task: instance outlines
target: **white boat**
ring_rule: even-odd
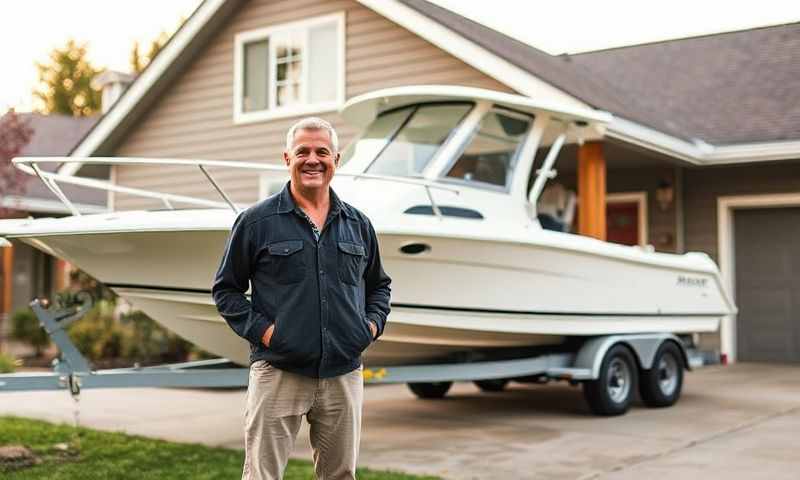
[[[601,138],[610,114],[546,104],[525,97],[473,88],[446,86],[424,86],[387,89],[351,99],[341,113],[363,132],[348,148],[332,186],[340,197],[369,215],[378,234],[384,268],[392,278],[392,310],[383,337],[368,349],[363,360],[368,366],[418,363],[505,349],[512,355],[532,347],[560,344],[569,338],[624,333],[667,332],[679,334],[716,331],[722,318],[736,311],[723,287],[716,264],[704,253],[663,254],[542,228],[535,207],[547,181],[554,176],[553,164],[562,144]],[[269,172],[282,171],[284,167],[236,162],[116,158],[16,158],[19,168],[39,175],[61,198],[58,183],[72,183],[159,199],[166,204],[191,203],[194,209],[119,212],[30,220],[0,221],[0,235],[15,238],[82,268],[161,324],[208,351],[246,365],[250,349],[218,315],[209,291],[228,233],[241,205],[234,205],[209,173],[219,167]],[[182,165],[201,169],[225,201],[220,202],[128,189],[101,181],[44,172],[35,166],[46,161],[116,164]],[[534,155],[549,146],[546,158]]]

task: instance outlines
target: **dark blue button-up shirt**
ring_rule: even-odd
[[[377,339],[383,332],[389,310],[391,280],[382,268],[376,234],[368,218],[355,208],[341,201],[331,189],[330,211],[317,240],[310,224],[293,200],[287,183],[283,190],[243,211],[234,223],[211,291],[218,311],[236,333],[250,342],[250,362],[264,359],[277,368],[312,377],[333,377],[352,371],[361,365],[361,353],[373,342],[369,321],[377,325]],[[268,347],[261,341],[266,329],[274,323],[275,327]],[[250,301],[245,294],[249,287],[251,291]]]

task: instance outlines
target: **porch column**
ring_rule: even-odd
[[[65,260],[59,259],[55,259],[54,271],[54,280],[55,292],[59,292],[69,286],[68,278],[69,264]]]
[[[606,166],[601,142],[586,142],[578,148],[578,183],[579,213],[578,234],[606,240]]]
[[[3,314],[10,314],[12,302],[12,285],[13,255],[13,246],[8,246],[6,247],[0,247],[0,254],[2,257],[2,278],[0,279],[2,282],[2,295],[0,311],[0,319],[2,319]]]

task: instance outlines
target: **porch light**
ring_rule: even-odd
[[[661,180],[656,190],[656,199],[658,204],[661,211],[667,211],[673,203],[674,197],[674,190],[670,182],[666,180]]]

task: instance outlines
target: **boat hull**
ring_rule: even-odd
[[[481,312],[394,306],[381,340],[368,348],[364,355],[364,363],[368,366],[382,366],[422,363],[444,359],[453,354],[500,349],[513,349],[560,344],[566,336],[597,335],[620,333],[659,332],[686,333],[717,330],[718,317],[633,317],[624,319],[614,316],[523,314]],[[169,290],[117,287],[116,292],[167,328],[204,349],[244,365],[248,363],[249,347],[246,341],[236,336],[217,312],[210,294]]]
[[[722,318],[730,311],[715,266],[706,258],[644,253],[630,247],[612,246],[592,239],[537,230],[512,235],[512,239],[475,238],[466,234],[435,235],[435,219],[421,218],[413,232],[376,224],[384,267],[392,278],[392,311],[383,337],[366,352],[365,362],[370,365],[388,365],[429,361],[455,353],[497,348],[513,348],[557,344],[566,337],[651,332],[691,333],[716,331]],[[234,334],[217,312],[209,292],[232,221],[230,214],[217,228],[138,231],[119,227],[115,230],[16,235],[19,239],[82,268],[161,324],[204,349],[244,365],[250,352],[246,342]],[[421,254],[402,253],[410,243],[426,246]],[[606,250],[597,253],[598,244]]]

